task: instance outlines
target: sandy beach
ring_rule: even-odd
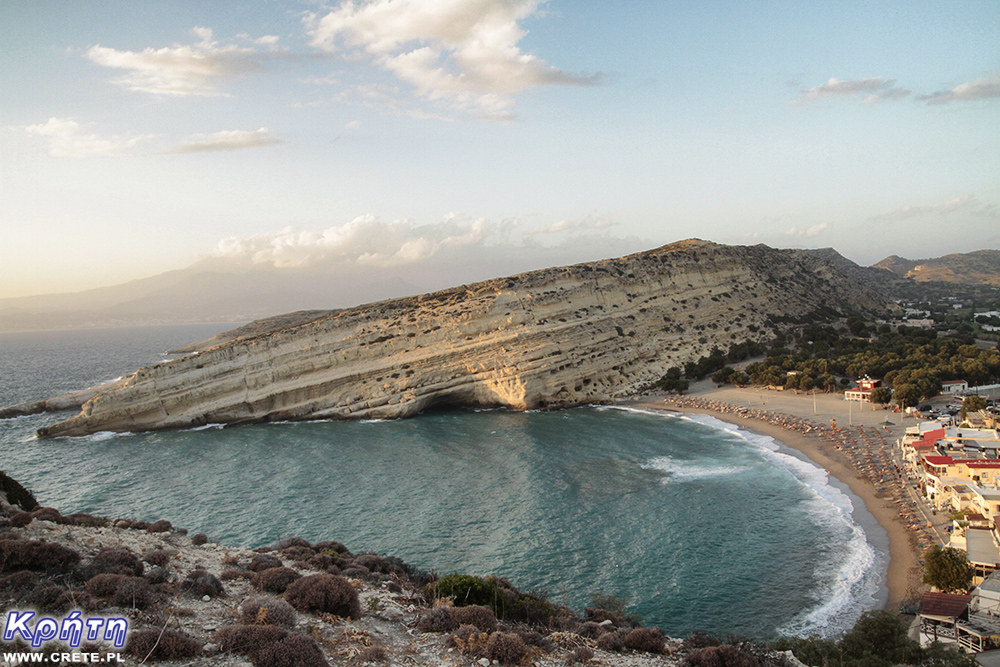
[[[791,391],[764,390],[757,388],[718,387],[706,380],[693,384],[686,395],[652,395],[629,403],[638,407],[706,414],[771,437],[800,452],[850,488],[888,535],[890,561],[887,579],[888,597],[886,609],[897,610],[902,602],[918,597],[925,588],[922,582],[922,554],[927,547],[941,540],[948,517],[932,515],[898,473],[898,455],[893,446],[908,426],[918,422],[887,410],[845,401],[842,394],[796,394]]]

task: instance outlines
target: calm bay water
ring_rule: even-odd
[[[385,553],[438,573],[498,574],[525,590],[546,590],[552,600],[581,610],[593,591],[628,596],[636,612],[674,637],[696,630],[770,637],[778,633],[831,635],[851,626],[861,612],[877,606],[886,565],[884,549],[873,547],[850,498],[819,469],[767,439],[707,418],[694,419],[609,408],[583,408],[560,412],[450,411],[393,422],[271,424],[147,434],[102,434],[76,439],[35,440],[33,430],[62,416],[46,415],[0,421],[0,468],[31,488],[41,502],[63,510],[150,520],[162,518],[226,544],[258,546],[292,535],[342,541],[353,550]],[[106,381],[163,359],[161,352],[233,327],[217,324],[0,335],[0,403],[5,405],[45,397]]]

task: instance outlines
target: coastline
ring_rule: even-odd
[[[710,388],[702,386],[684,396],[648,396],[629,401],[628,406],[664,411],[706,415],[770,437],[779,443],[799,452],[849,488],[852,493],[863,502],[866,510],[884,530],[888,539],[889,561],[885,584],[888,591],[885,608],[896,611],[904,601],[919,597],[924,588],[922,581],[922,552],[915,535],[903,518],[891,495],[884,492],[880,493],[872,483],[860,475],[846,455],[818,433],[805,434],[798,430],[752,416],[752,411],[743,416],[737,410],[749,407],[754,403],[770,415],[782,415],[794,420],[821,424],[811,397],[790,395],[775,396],[773,391],[765,394],[755,390],[728,388]],[[891,445],[904,429],[902,424],[888,430],[886,439]],[[851,408],[829,404],[832,397],[825,396],[825,407],[835,413],[839,407],[846,411]],[[720,409],[718,402],[730,409]],[[845,414],[844,424],[850,418]]]

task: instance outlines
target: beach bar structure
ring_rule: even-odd
[[[920,620],[919,630],[920,644],[925,647],[935,642],[946,644],[959,644],[959,632],[958,625],[959,619],[968,617],[969,609],[972,599],[971,595],[928,592],[923,595],[918,606],[917,614]]]

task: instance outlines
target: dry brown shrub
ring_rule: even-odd
[[[357,591],[345,578],[327,574],[317,574],[300,578],[289,585],[284,594],[286,599],[299,611],[319,611],[356,619],[361,616],[360,603]]]
[[[528,654],[529,649],[519,635],[513,633],[495,632],[490,635],[485,647],[485,657],[505,665],[515,665],[521,662]]]
[[[146,531],[153,533],[169,532],[173,530],[171,522],[163,519],[151,523]]]
[[[661,654],[665,652],[665,637],[658,627],[652,627],[650,628],[637,628],[628,633],[623,639],[623,644],[625,648],[643,652]]]
[[[293,628],[297,620],[294,608],[286,601],[280,598],[260,597],[254,597],[244,602],[240,610],[242,623],[249,625],[274,625]]]
[[[167,630],[151,629],[132,631],[125,647],[125,653],[142,660],[148,655],[152,658],[160,660],[174,660],[195,657],[201,654],[201,643],[180,631]]]
[[[316,641],[304,635],[296,633],[291,633],[277,642],[266,645],[249,656],[254,667],[327,667],[328,663],[322,651]]]
[[[224,627],[215,633],[213,639],[222,652],[230,652],[248,655],[262,648],[268,644],[274,643],[284,638],[288,633],[286,629],[273,625],[235,625]]]
[[[118,574],[103,573],[94,576],[87,582],[85,587],[88,593],[94,596],[101,597],[109,597],[113,595],[122,581],[126,578],[126,575]]]
[[[247,569],[254,572],[261,572],[268,569],[282,567],[283,563],[279,558],[271,554],[257,554],[252,557]]]
[[[454,608],[451,613],[455,623],[462,625],[466,624],[477,627],[481,632],[493,632],[497,626],[497,620],[493,611],[486,607],[478,605],[472,605],[468,606]]]
[[[278,567],[276,568],[270,568],[258,573],[253,581],[254,585],[257,589],[282,594],[288,587],[291,584],[302,576],[293,569],[286,567]]]

